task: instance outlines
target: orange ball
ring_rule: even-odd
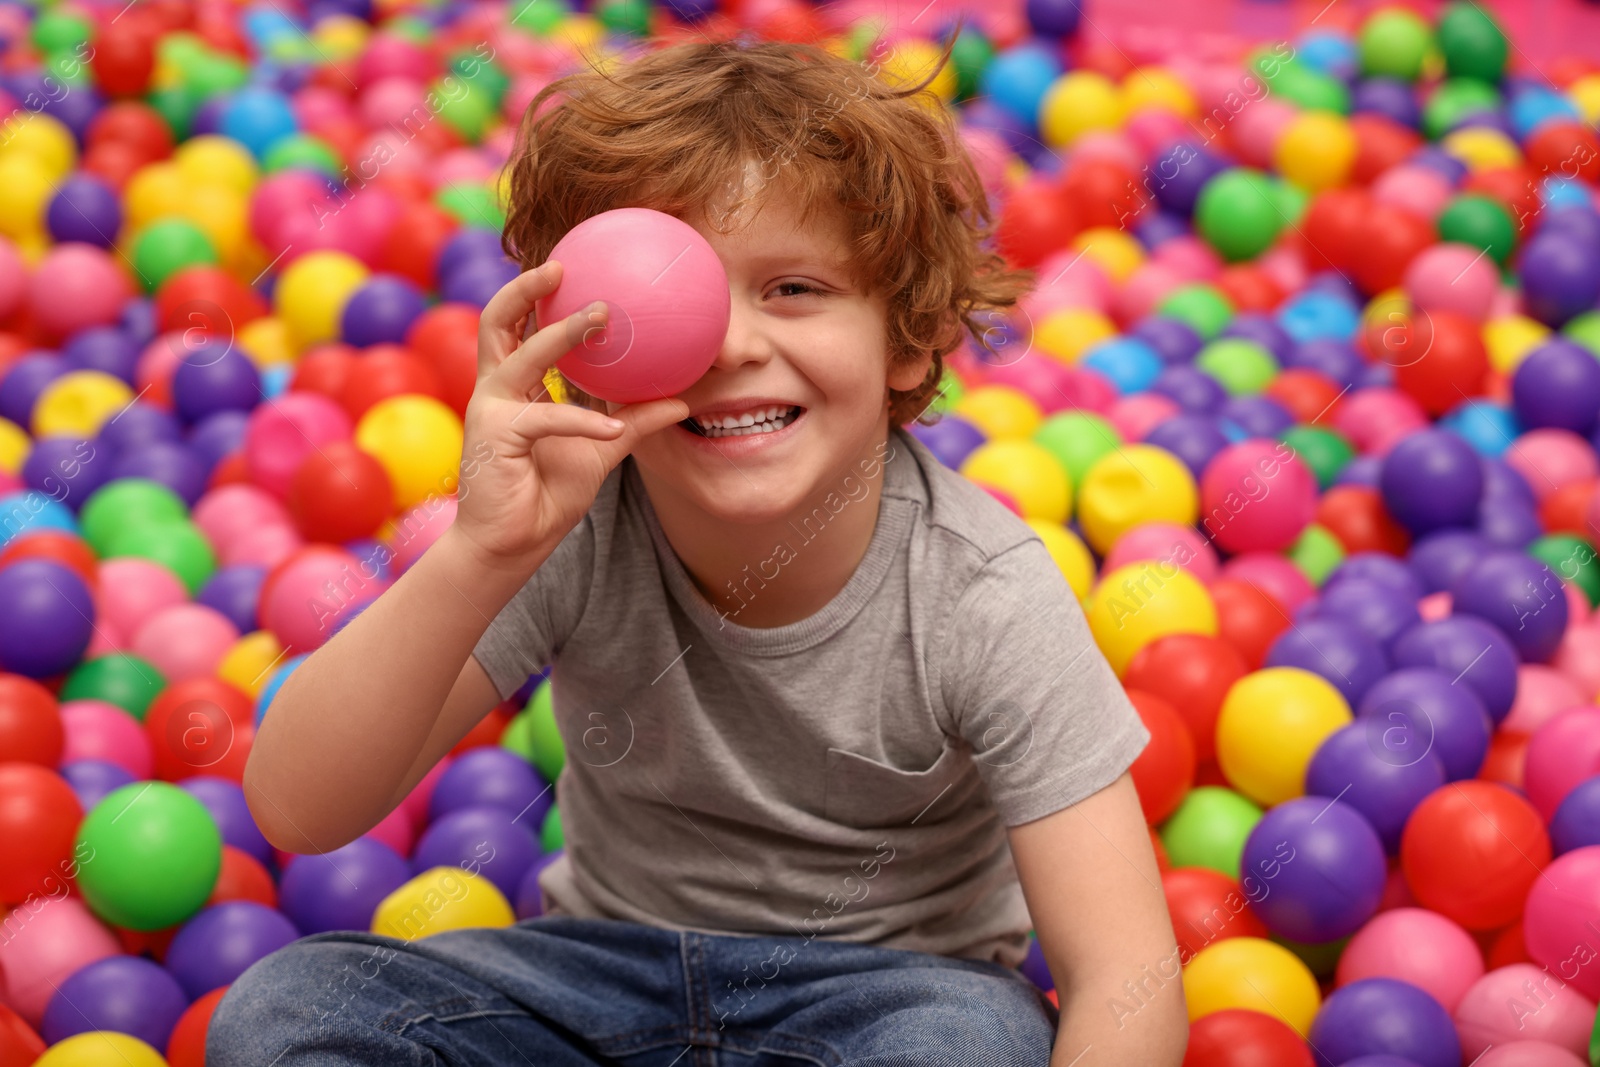
[[[1381,552],[1397,556],[1404,555],[1409,546],[1409,535],[1386,511],[1380,491],[1368,486],[1341,485],[1330,488],[1319,501],[1314,521],[1331,532],[1344,548],[1347,555],[1362,552]]]
[[[1250,671],[1259,670],[1272,643],[1290,624],[1290,620],[1272,598],[1252,584],[1223,577],[1212,584],[1210,591],[1218,615],[1218,635],[1239,653]]]
[[[1147,822],[1153,825],[1163,821],[1176,810],[1191,787],[1196,763],[1195,744],[1183,719],[1169,702],[1150,693],[1130,689],[1126,693],[1152,738],[1131,766],[1130,771]]]

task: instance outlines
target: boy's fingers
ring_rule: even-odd
[[[480,316],[478,347],[478,380],[492,373],[524,341],[518,326],[531,326],[534,318],[533,303],[558,288],[562,273],[561,264],[551,259],[539,267],[522,273],[500,289],[484,308]]]
[[[690,410],[688,403],[676,397],[670,397],[652,401],[633,403],[617,409],[611,416],[624,422],[624,431],[607,447],[616,454],[612,462],[620,462],[621,458],[635,448],[641,439],[666,428],[688,417]]]
[[[530,446],[539,439],[553,436],[584,437],[608,443],[624,431],[606,425],[606,416],[601,413],[570,404],[542,404],[530,402],[515,412],[507,423],[506,430]]]
[[[538,330],[534,335],[501,360],[492,373],[506,396],[531,396],[544,390],[543,376],[560,358],[579,345],[590,331],[603,330],[607,321],[604,311],[595,312],[585,308]]]

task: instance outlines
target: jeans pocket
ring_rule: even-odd
[[[902,826],[918,820],[939,797],[972,768],[964,751],[946,742],[937,760],[924,771],[908,771],[838,748],[828,748],[825,776],[824,815],[830,821],[859,829],[872,829]]]

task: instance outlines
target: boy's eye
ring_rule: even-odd
[[[780,283],[775,287],[775,291],[780,295],[799,295],[802,293],[817,293],[820,291],[813,287],[804,283],[791,281]],[[800,293],[793,294],[784,293],[783,290],[799,290]]]

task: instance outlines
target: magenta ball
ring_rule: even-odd
[[[1264,552],[1250,552],[1236,556],[1223,565],[1221,575],[1256,586],[1270,597],[1288,615],[1292,615],[1315,594],[1315,588],[1298,567],[1281,555]]]
[[[1221,548],[1233,554],[1251,551],[1280,551],[1292,544],[1313,518],[1318,498],[1316,478],[1292,450],[1278,442],[1253,438],[1228,447],[1210,461],[1201,480],[1202,524]]]
[[[603,330],[576,329],[572,338],[575,347],[556,364],[565,376],[591,395],[621,404],[675,395],[699,380],[717,357],[728,328],[731,304],[726,272],[713,248],[692,226],[670,215],[644,208],[620,208],[588,218],[560,239],[548,257],[562,263],[562,275],[557,291],[536,303],[536,318],[541,327],[555,323],[599,300],[605,301],[610,313]],[[629,255],[617,257],[617,248],[628,248]]]
[[[1481,322],[1487,318],[1499,286],[1499,273],[1493,261],[1479,249],[1460,244],[1444,243],[1425,250],[1415,258],[1405,272],[1403,285],[1417,307],[1425,312],[1450,312]]]
[[[1600,846],[1589,846],[1566,853],[1553,861],[1532,884],[1524,914],[1524,938],[1530,958],[1569,979],[1577,991],[1592,1001],[1600,998],[1600,966],[1595,963],[1600,950],[1600,935],[1595,934],[1593,927],[1600,924]]]
[[[192,999],[211,991],[230,984],[254,963],[299,938],[299,931],[281,912],[258,903],[249,901],[231,901],[206,907],[183,925],[172,939],[165,958],[165,965]]]
[[[244,449],[246,471],[254,483],[280,499],[286,498],[292,479],[302,462],[322,444],[349,439],[354,432],[349,416],[338,404],[323,395],[310,392],[291,392],[252,410],[246,430]]]
[[[1594,1023],[1596,1004],[1550,970],[1528,963],[1517,963],[1490,971],[1475,982],[1464,995],[1454,1012],[1465,1063],[1474,1060],[1488,1048],[1517,1040],[1541,1040],[1575,1052],[1587,1050],[1589,1032]]]
[[[1339,959],[1336,980],[1340,987],[1368,978],[1384,977],[1408,982],[1426,992],[1451,1013],[1474,982],[1485,973],[1482,954],[1472,936],[1464,928],[1440,914],[1418,907],[1406,907],[1380,912],[1353,935]]]
[[[237,541],[263,527],[292,525],[287,509],[278,498],[256,486],[234,483],[211,490],[196,503],[191,516],[197,527],[218,550],[224,552]]]
[[[1560,804],[1577,785],[1600,772],[1600,708],[1589,705],[1571,709],[1556,715],[1536,731],[1528,743],[1524,771],[1524,787],[1529,800],[1546,820],[1552,818]]]
[[[326,546],[314,546],[298,552],[269,577],[258,612],[264,627],[271,630],[282,644],[296,652],[311,651],[327,640],[341,615],[352,605],[376,592],[376,580],[368,577],[359,560],[347,551]]]
[[[1525,480],[1539,501],[1568,484],[1600,477],[1600,463],[1590,442],[1570,431],[1553,428],[1530,430],[1518,437],[1504,455],[1505,462]]]
[[[119,321],[124,306],[133,295],[133,287],[124,268],[111,253],[89,244],[70,243],[57,246],[45,255],[30,279],[29,301],[36,322],[49,333],[64,336],[95,326],[113,325]]]

